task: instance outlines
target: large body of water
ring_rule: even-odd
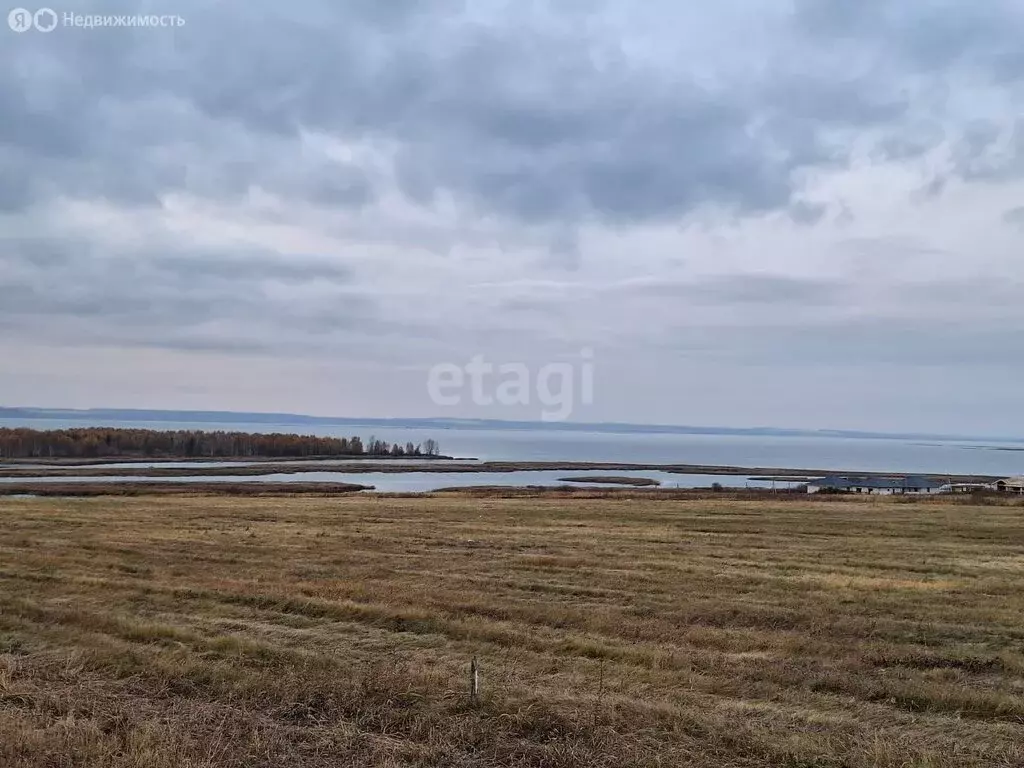
[[[486,430],[432,427],[428,429],[344,426],[188,423],[164,422],[107,423],[103,425],[158,429],[192,429],[261,432],[295,432],[328,436],[372,436],[392,442],[437,440],[444,454],[495,461],[581,461],[719,465],[763,467],[942,474],[973,474],[1006,476],[1024,474],[1024,446],[1019,443],[976,443],[952,441],[922,441],[828,437],[791,437],[632,433],[572,432],[545,430]],[[42,429],[87,426],[82,421],[39,420],[2,420],[0,426],[20,426]],[[448,475],[444,485],[455,485],[455,475]]]

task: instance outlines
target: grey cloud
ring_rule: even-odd
[[[964,3],[953,0],[920,0],[910,3],[894,3],[887,0],[831,0],[825,3],[814,0],[797,0],[795,6],[797,23],[815,40],[823,37],[872,41],[879,45],[877,55],[898,57],[922,71],[934,72],[958,61],[974,65],[990,75],[1006,76],[1019,61],[1021,33],[1024,29],[1024,9],[1014,0],[990,0],[984,3]]]
[[[346,285],[352,281],[352,270],[335,260],[304,254],[284,254],[253,249],[225,249],[221,250],[186,248],[170,242],[149,244],[134,250],[122,247],[113,251],[108,247],[77,238],[41,235],[37,237],[0,237],[0,253],[8,270],[24,267],[32,268],[51,285],[73,282],[70,278],[97,271],[111,275],[136,276],[146,272],[160,285],[180,281],[202,288],[214,282],[245,283],[268,281],[283,283],[301,283],[318,280]]]
[[[940,175],[936,176],[921,186],[914,196],[914,200],[921,201],[926,200],[940,196],[948,186],[949,180],[946,176]]]
[[[875,149],[884,159],[913,160],[946,141],[952,142],[952,176],[972,180],[1002,180],[1024,176],[1024,142],[1021,125],[1004,120],[968,119],[976,110],[967,106],[961,115],[949,108],[958,98],[983,105],[984,99],[974,99],[970,89],[985,87],[996,89],[1014,112],[1024,100],[1024,55],[1020,42],[1024,37],[1024,6],[1014,0],[993,0],[983,3],[964,3],[953,0],[925,0],[903,3],[880,0],[836,0],[832,2],[798,0],[795,6],[796,26],[804,31],[807,49],[836,47],[839,56],[862,62],[864,93],[886,93],[894,85],[913,96],[913,104],[907,103],[905,118],[879,122],[884,137]],[[1000,153],[992,150],[1008,132],[1012,134],[1009,147]],[[940,192],[945,179],[940,177],[932,184],[931,192]],[[850,102],[859,110],[867,101],[862,98]]]
[[[843,284],[812,280],[794,281],[766,277],[752,281],[721,280],[726,306],[742,307],[744,294],[755,301],[763,294],[778,298],[778,311],[757,316],[756,322],[737,313],[734,322],[714,324],[681,324],[673,326],[660,344],[679,353],[700,357],[787,366],[822,366],[849,363],[869,372],[879,366],[948,368],[980,366],[1024,371],[1024,362],[1018,354],[1021,324],[1024,320],[1020,300],[1024,282],[1015,279],[993,280],[983,276],[956,279],[929,278],[872,288],[877,297],[889,289],[896,300],[868,312]],[[817,312],[815,317],[790,314],[785,309],[792,305],[813,306],[819,298],[822,305],[837,305],[843,312]]]
[[[888,130],[875,148],[875,153],[879,159],[896,161],[909,160],[919,157],[941,143],[947,138],[947,134],[941,123],[936,120],[926,120],[913,123],[909,130],[906,126],[896,126]]]
[[[828,137],[831,129],[901,124],[909,107],[900,87],[900,69],[846,80],[790,62],[730,85],[699,85],[685,67],[658,67],[622,53],[615,38],[586,27],[586,14],[576,7],[543,15],[505,12],[484,24],[456,3],[307,4],[259,14],[186,2],[178,10],[189,22],[171,37],[148,30],[95,30],[93,35],[66,33],[57,47],[21,35],[2,55],[0,112],[16,116],[0,130],[2,143],[26,151],[31,162],[11,161],[0,200],[10,206],[61,193],[151,204],[166,191],[182,189],[213,198],[242,195],[251,186],[324,205],[359,206],[371,204],[381,183],[373,169],[312,156],[301,146],[300,128],[319,130],[345,141],[374,141],[395,146],[394,170],[405,195],[424,204],[447,192],[474,210],[535,222],[577,222],[592,217],[618,223],[682,217],[708,204],[747,214],[789,208],[801,170],[846,162],[847,148]],[[987,13],[971,12],[965,32],[935,20],[922,26],[919,41],[905,19],[877,3],[800,5],[797,22],[817,35],[833,35],[844,29],[869,38],[907,32],[908,56],[949,67],[988,23],[1017,17],[1005,2]],[[900,150],[911,154],[929,144],[910,140]],[[777,60],[770,41],[762,40],[768,60]],[[950,57],[928,53],[948,45]],[[665,24],[671,24],[672,6],[665,4]]]
[[[983,180],[996,181],[1012,179],[1024,175],[1024,120],[1018,119],[1008,130],[992,123],[975,123],[954,147],[953,162],[959,176],[968,180]]]
[[[948,365],[998,367],[1021,371],[1024,365],[1013,351],[1019,348],[1019,332],[996,323],[965,324],[951,321],[943,323],[931,317],[927,319],[895,318],[866,318],[798,325],[780,322],[730,327],[698,328],[689,325],[672,328],[672,338],[661,343],[664,349],[695,359],[732,360],[746,364],[770,364],[775,367],[854,365],[860,370],[870,371],[882,366],[934,368],[939,376]]]
[[[950,252],[934,245],[921,237],[892,235],[873,237],[854,237],[845,239],[836,245],[839,252],[851,255],[859,260],[877,259],[887,261],[894,258],[913,259],[922,257],[949,256]]]
[[[980,312],[991,314],[997,313],[1005,319],[1008,326],[1017,319],[1017,310],[1021,305],[1020,298],[1024,290],[1024,283],[1013,276],[1004,276],[999,280],[979,278],[954,281],[939,279],[923,279],[918,282],[899,285],[898,291],[910,304],[923,310],[931,306],[945,309],[951,316],[956,315],[965,319]]]
[[[1002,215],[1002,221],[1008,224],[1014,225],[1024,229],[1024,206],[1019,206],[1005,211]]]
[[[353,277],[351,271],[342,265],[304,256],[243,252],[235,254],[214,253],[200,254],[190,252],[186,255],[170,256],[160,256],[146,260],[144,267],[161,273],[160,278],[174,278],[187,280],[191,284],[203,284],[213,280],[237,282],[272,281],[282,283],[303,283],[316,280],[321,280],[333,283],[349,283]]]
[[[378,317],[378,307],[371,298],[354,289],[350,269],[322,258],[247,250],[187,251],[168,243],[131,251],[53,237],[0,240],[4,269],[0,276],[0,325],[67,342],[87,340],[183,349],[203,346],[228,351],[259,349],[284,353],[295,348],[313,349],[338,332],[358,330],[373,336],[397,332],[397,327]]]
[[[627,292],[676,299],[694,304],[731,306],[754,305],[811,305],[826,304],[839,300],[846,290],[842,283],[819,279],[808,279],[766,274],[739,274],[683,283],[671,281],[626,285]]]
[[[297,135],[263,134],[236,120],[217,120],[204,113],[186,80],[217,77],[205,71],[187,71],[188,62],[144,39],[154,31],[105,30],[77,34],[63,31],[62,43],[42,56],[38,41],[18,39],[0,57],[0,112],[11,117],[0,125],[0,206],[12,211],[55,196],[105,198],[121,205],[154,205],[167,192],[186,191],[202,197],[221,200],[243,197],[254,186],[286,198],[336,206],[361,207],[374,199],[374,183],[366,169],[325,157],[306,148]],[[261,92],[260,84],[251,82],[246,89]],[[126,61],[135,62],[141,71],[134,71]]]
[[[824,217],[827,212],[827,206],[820,204],[810,203],[802,201],[792,203],[789,209],[789,215],[792,220],[798,224],[811,225],[818,223]]]
[[[830,281],[767,275],[730,276],[698,285],[697,293],[704,296],[709,300],[724,303],[768,303],[779,304],[827,302],[834,299],[844,291],[844,286]]]
[[[564,319],[564,314],[556,301],[551,299],[517,297],[499,301],[497,308],[503,315],[513,317],[517,316],[536,317],[546,322],[556,322]]]

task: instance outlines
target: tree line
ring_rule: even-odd
[[[0,458],[193,457],[239,458],[244,457],[269,457],[282,458],[348,456],[392,456],[431,457],[440,455],[439,444],[433,438],[420,443],[407,442],[403,445],[372,438],[365,442],[359,437],[330,437],[277,433],[269,434],[217,431],[185,430],[162,431],[141,429],[91,427],[42,431],[24,428],[0,428]]]

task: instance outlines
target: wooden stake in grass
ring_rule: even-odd
[[[475,655],[472,659],[470,669],[470,701],[475,704],[478,702],[479,690],[479,665],[477,657]]]

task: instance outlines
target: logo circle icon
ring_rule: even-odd
[[[9,27],[15,32],[20,33],[25,32],[32,28],[33,24],[33,13],[23,8],[14,8],[9,13],[7,18]]]
[[[56,12],[49,8],[41,8],[34,13],[33,22],[37,30],[41,32],[50,32],[54,30],[57,25],[57,16]]]

